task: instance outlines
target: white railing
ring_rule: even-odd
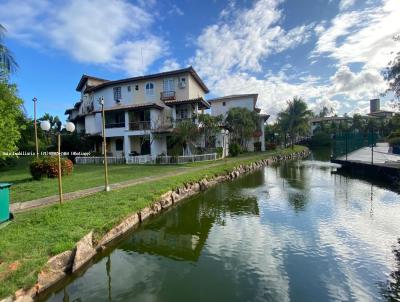
[[[210,154],[193,155],[179,156],[154,156],[148,155],[136,156],[132,156],[126,159],[126,164],[179,164],[195,162],[217,160],[217,153],[212,153]]]
[[[155,157],[154,157],[150,155],[141,155],[139,156],[131,156],[126,159],[126,163],[129,164],[142,164],[151,163],[153,162]]]
[[[218,158],[217,153],[212,153],[208,154],[195,155],[175,156],[155,156],[149,155],[131,156],[127,158],[123,157],[107,157],[108,164],[164,164],[181,164],[194,162],[215,160]],[[104,157],[76,157],[75,160],[76,164],[80,164],[84,165],[91,164],[104,164]]]
[[[76,157],[75,159],[75,163],[84,165],[87,164],[103,164],[104,162],[104,157]],[[125,162],[125,158],[123,157],[107,157],[107,163],[110,164],[124,164]]]

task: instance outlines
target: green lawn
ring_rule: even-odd
[[[197,181],[205,177],[226,173],[240,164],[247,164],[272,155],[273,153],[247,155],[211,163],[202,163],[205,169],[187,169],[187,173],[118,190],[98,193],[61,205],[56,205],[23,213],[17,214],[15,220],[5,227],[0,229],[0,299],[15,292],[18,288],[31,286],[35,283],[38,273],[44,265],[49,257],[66,250],[73,248],[76,242],[91,230],[95,230],[95,236],[99,238],[128,215],[137,211],[150,204],[167,191],[178,187],[186,182]],[[164,169],[164,167],[127,166],[133,171],[128,174],[137,176],[148,169]],[[284,153],[292,153],[291,148],[279,152]],[[185,167],[165,167],[165,169],[181,169]],[[187,166],[202,166],[198,162]],[[89,167],[85,175],[92,175]],[[304,148],[296,146],[295,151],[299,151]],[[83,175],[80,181],[87,181]],[[122,169],[124,167],[114,167]]]
[[[58,194],[58,183],[57,178],[50,179],[46,178],[39,181],[32,179],[29,170],[28,161],[24,158],[14,167],[6,171],[0,171],[0,182],[8,182],[13,183],[11,190],[11,203],[31,200]],[[63,177],[63,193],[71,192],[79,190],[104,185],[104,169],[102,165],[74,165],[74,171],[71,175]],[[136,166],[138,165],[109,165],[109,182],[114,183],[126,180],[155,175],[185,169],[185,166],[169,165],[162,166],[146,165]]]
[[[29,170],[29,158],[23,158],[18,161],[16,166],[6,170],[0,170],[0,182],[7,182],[12,183],[10,201],[11,203],[27,201],[58,194],[58,182],[57,178],[50,179],[46,177],[39,181],[32,179]],[[151,176],[162,175],[184,170],[193,167],[209,166],[216,162],[199,162],[182,165],[109,165],[109,184]],[[63,177],[63,192],[65,193],[104,185],[104,169],[103,165],[75,165],[73,173]],[[258,156],[265,156],[265,153],[241,154],[238,158],[244,158]],[[227,162],[236,160],[234,157],[221,160]]]

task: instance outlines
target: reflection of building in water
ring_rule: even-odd
[[[176,209],[169,211],[145,224],[140,228],[118,248],[125,250],[134,251],[140,253],[144,253],[160,255],[179,260],[197,261],[211,229],[214,223],[220,224],[224,224],[226,215],[240,215],[247,214],[258,215],[259,211],[256,198],[245,198],[238,196],[224,196],[224,198],[220,198],[220,190],[225,191],[224,186],[219,186],[202,195],[196,197],[192,200],[183,204]]]

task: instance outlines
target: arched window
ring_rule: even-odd
[[[145,90],[146,96],[154,96],[155,92],[155,86],[153,82],[147,82],[145,86]]]

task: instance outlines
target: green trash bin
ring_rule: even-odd
[[[0,223],[10,220],[9,203],[9,189],[11,185],[12,184],[6,183],[0,183]]]

